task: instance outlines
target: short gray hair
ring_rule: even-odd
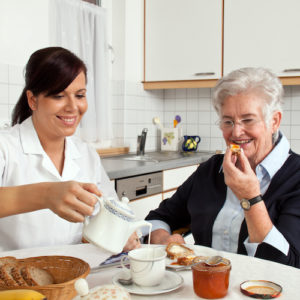
[[[256,93],[264,100],[262,110],[266,126],[269,126],[269,122],[274,112],[278,111],[282,112],[283,96],[283,87],[278,77],[268,69],[262,68],[254,68],[246,67],[248,68],[243,68],[233,71],[219,80],[213,91],[213,106],[220,117],[222,106],[227,97],[239,94]],[[272,137],[277,140],[278,132],[276,136]]]

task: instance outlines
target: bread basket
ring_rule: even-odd
[[[77,279],[81,278],[85,278],[89,274],[90,270],[89,264],[82,260],[78,258],[67,256],[41,256],[37,257],[33,257],[22,259],[18,259],[18,262],[25,264],[32,265],[37,267],[48,271],[53,277],[55,281],[55,284],[48,285],[42,286],[20,286],[16,288],[19,289],[33,289],[43,294],[47,297],[47,300],[68,300],[72,299],[77,295],[76,291],[74,287],[74,283]],[[5,289],[17,289],[14,287],[10,288],[6,287]]]

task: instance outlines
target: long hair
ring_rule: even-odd
[[[30,57],[25,69],[25,86],[19,99],[14,108],[12,115],[12,125],[21,123],[30,116],[32,115],[32,111],[29,107],[26,92],[29,89],[35,97],[42,93],[47,97],[48,96],[54,95],[59,93],[69,86],[70,83],[76,78],[79,73],[83,71],[86,78],[87,74],[87,69],[83,61],[70,51],[61,47],[47,47],[34,52]]]

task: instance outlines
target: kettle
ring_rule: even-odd
[[[120,253],[124,247],[128,239],[131,235],[134,232],[139,228],[145,226],[149,227],[149,233],[153,225],[145,220],[135,221],[135,214],[128,205],[129,199],[124,196],[121,201],[112,197],[97,197],[98,199],[100,206],[100,210],[95,216],[85,217],[83,229],[83,238],[89,242],[114,254]]]

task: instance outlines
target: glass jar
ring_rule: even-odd
[[[226,296],[228,290],[229,282],[229,277],[231,268],[231,264],[229,260],[224,258],[220,264],[213,266],[207,264],[200,258],[196,258],[194,261],[196,264],[199,260],[198,264],[192,266],[193,280],[193,284],[194,292],[200,297],[208,299],[213,299],[222,298]]]

